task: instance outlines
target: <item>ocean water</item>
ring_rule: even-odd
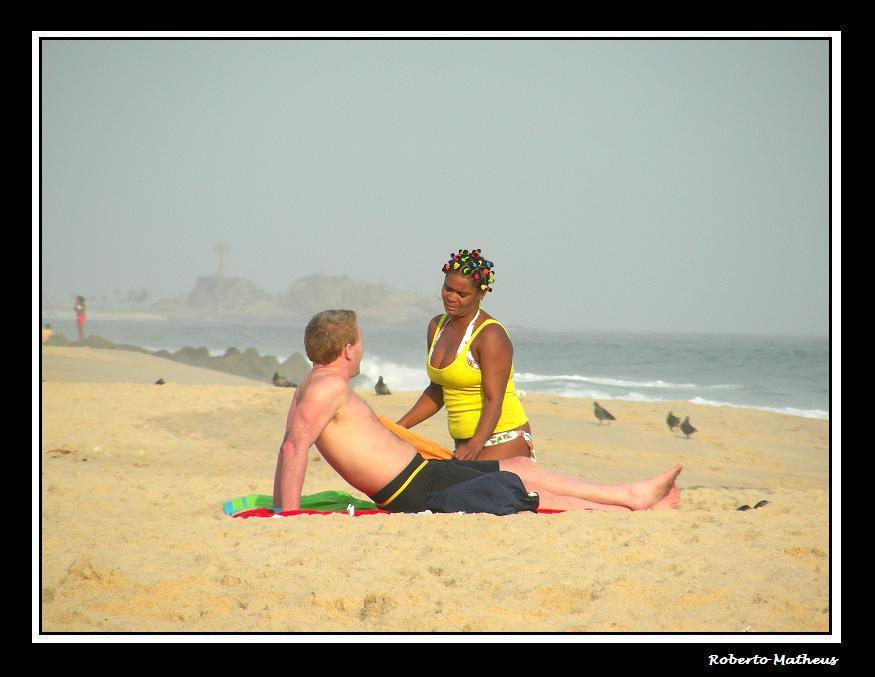
[[[507,327],[514,344],[515,383],[520,391],[608,401],[614,399],[637,401],[681,400],[708,405],[753,408],[812,418],[829,419],[829,339],[810,337],[695,334],[651,334],[572,332],[551,332],[512,326]],[[168,320],[89,320],[85,333],[152,350],[166,349],[174,351],[185,346],[205,347],[216,356],[233,346],[243,350],[253,346],[261,354],[275,355],[281,362],[295,352],[303,353],[303,323],[239,323]],[[417,391],[429,384],[425,373],[426,327],[398,327],[362,322],[365,350],[361,374],[372,383],[381,375],[394,391]],[[73,339],[77,334],[73,321],[53,320],[54,329]]]

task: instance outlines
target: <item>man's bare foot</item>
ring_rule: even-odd
[[[654,509],[665,499],[665,503],[661,505],[659,509],[671,508],[676,506],[680,493],[674,482],[682,469],[682,465],[679,464],[661,474],[647,480],[630,485],[629,494],[629,502],[625,504],[633,510]],[[673,486],[677,491],[677,498],[673,499],[668,496],[672,493]],[[674,505],[670,504],[674,500]]]
[[[667,494],[653,505],[652,510],[659,510],[676,509],[680,500],[680,490],[676,482],[675,482]]]

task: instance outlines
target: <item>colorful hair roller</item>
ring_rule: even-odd
[[[455,272],[459,274],[471,277],[475,285],[482,291],[494,291],[490,285],[494,282],[494,263],[482,257],[480,248],[470,250],[464,249],[458,249],[456,253],[451,253],[449,261],[443,265],[442,272],[446,273]]]

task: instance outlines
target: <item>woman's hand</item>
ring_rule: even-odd
[[[482,449],[482,445],[472,444],[470,440],[457,446],[454,452],[454,458],[458,460],[476,460],[476,458]]]

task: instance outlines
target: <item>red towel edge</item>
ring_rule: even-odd
[[[232,516],[235,518],[243,518],[258,517],[262,518],[277,515],[284,517],[289,516],[308,515],[346,514],[342,511],[293,510],[277,513],[265,508],[258,508],[237,513]],[[368,515],[387,514],[391,514],[387,511],[373,509],[369,510],[361,510],[354,513],[355,517]],[[538,514],[556,514],[566,512],[563,510],[538,509]]]

